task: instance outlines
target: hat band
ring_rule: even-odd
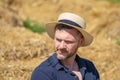
[[[78,24],[74,22],[69,20],[64,19],[62,20],[58,20],[58,22],[60,22],[68,24],[79,27],[81,28],[82,27]]]

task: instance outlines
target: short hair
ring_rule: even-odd
[[[55,28],[55,30],[58,29],[58,30],[67,29],[75,29],[77,31],[78,35],[80,35],[82,39],[83,37],[83,36],[81,32],[74,28],[68,25],[62,24],[57,24]]]

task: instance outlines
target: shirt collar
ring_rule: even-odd
[[[76,58],[75,59],[80,69],[84,67],[86,68],[86,64],[82,58],[77,55],[76,54]]]
[[[55,53],[51,56],[50,63],[54,68],[55,66],[57,70],[58,70],[62,69],[67,70],[64,66],[65,65],[61,65],[63,64],[58,60],[56,53]],[[75,59],[79,67],[80,71],[83,70],[85,71],[86,69],[86,65],[84,61],[83,59],[82,61],[82,57],[81,59],[77,54]]]
[[[51,65],[57,69],[57,70],[64,69],[64,67],[58,59],[56,53],[55,53],[51,56],[50,63]]]

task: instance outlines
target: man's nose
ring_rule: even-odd
[[[66,48],[66,45],[64,41],[61,41],[60,46],[61,49]]]

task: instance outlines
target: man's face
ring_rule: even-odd
[[[55,34],[54,40],[55,44],[55,49],[57,54],[57,58],[61,60],[64,60],[69,58],[76,54],[76,52],[80,44],[80,37],[78,35],[77,31],[74,29],[60,29],[62,30],[56,29]]]

